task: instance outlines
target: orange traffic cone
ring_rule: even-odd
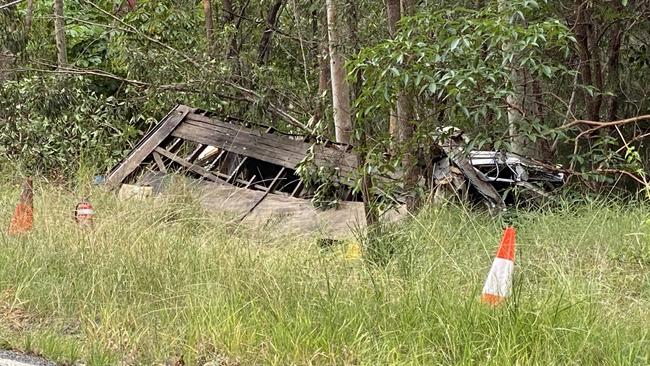
[[[16,207],[15,211],[8,230],[9,235],[15,235],[25,233],[31,231],[33,226],[33,191],[32,180],[31,178],[27,178],[22,191],[19,202]]]
[[[515,253],[515,240],[516,232],[513,227],[507,227],[504,232],[503,238],[489,273],[482,292],[481,301],[486,304],[497,305],[501,303],[511,292]]]
[[[93,207],[87,199],[83,198],[76,206],[75,211],[75,220],[80,227],[92,227],[93,225],[94,210]]]

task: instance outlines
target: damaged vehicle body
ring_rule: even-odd
[[[459,130],[452,128],[446,128],[445,133],[453,132],[452,136],[448,137],[442,145],[442,154],[434,160],[431,178],[432,182],[431,187],[434,192],[434,202],[439,202],[452,196],[460,197],[464,200],[485,202],[490,208],[504,209],[508,204],[513,204],[525,200],[551,196],[551,192],[563,185],[565,177],[560,166],[555,166],[551,164],[509,152],[501,151],[477,150],[465,151],[465,146],[470,140]],[[516,197],[513,193],[518,190],[525,193],[522,197]]]

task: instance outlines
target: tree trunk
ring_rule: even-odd
[[[388,28],[389,34],[392,39],[395,35],[397,30],[397,24],[401,16],[401,4],[400,0],[387,0],[387,8]]]
[[[309,127],[315,127],[323,118],[327,107],[328,93],[330,89],[330,69],[328,40],[327,29],[327,20],[326,13],[322,11],[315,11],[312,14],[312,39],[317,40],[316,45],[314,50],[318,64],[319,75],[318,82],[318,90],[315,99],[317,103],[314,114],[313,125]],[[318,27],[319,23],[323,25]]]
[[[54,17],[55,33],[55,37],[57,52],[57,59],[59,67],[65,67],[68,63],[66,46],[65,29],[64,7],[63,0],[54,0]]]
[[[403,90],[398,93],[397,106],[396,105],[397,116],[397,127],[398,141],[400,146],[407,147],[403,157],[404,181],[404,189],[407,194],[406,203],[408,212],[413,213],[417,212],[421,204],[421,199],[418,194],[417,189],[417,185],[421,174],[417,160],[419,147],[416,140],[414,142],[416,127],[414,119],[414,110],[413,99],[407,90]],[[415,10],[413,1],[407,0],[402,0],[400,5],[401,9],[401,16],[411,16]]]
[[[509,81],[512,87],[512,94],[506,97],[507,109],[507,114],[511,151],[518,154],[540,159],[545,160],[550,158],[550,144],[539,137],[533,141],[530,137],[521,132],[521,127],[528,127],[534,121],[541,123],[543,122],[543,109],[542,90],[540,82],[533,77],[528,70],[520,66],[520,62],[521,58],[515,53],[512,63],[509,65],[511,69]],[[504,0],[500,0],[498,5],[502,11],[509,10]],[[506,52],[512,52],[512,44],[503,44],[502,49]],[[517,22],[522,26],[528,26],[523,19]],[[504,16],[510,16],[509,13]]]
[[[230,23],[234,20],[234,13],[232,4],[231,0],[223,0],[223,7],[222,5],[223,10],[222,12],[223,16],[222,21],[224,26]]]
[[[590,12],[586,3],[580,0],[576,0],[576,21],[575,30],[579,60],[579,68],[582,84],[586,87],[598,87],[598,83],[602,88],[602,76],[600,68],[600,64],[591,53],[596,50],[593,43],[594,39],[593,24]],[[602,96],[594,95],[584,90],[583,92],[588,119],[595,121],[600,121],[600,107],[602,103]],[[597,70],[594,66],[598,66]]]
[[[613,121],[618,119],[618,115],[620,87],[619,88],[620,76],[620,52],[622,44],[624,31],[623,22],[621,19],[620,21],[616,22],[612,28],[613,35],[610,39],[607,63],[607,88],[611,95],[607,97],[606,105],[607,111],[607,116],[606,117],[608,121]]]
[[[28,36],[31,30],[31,27],[33,19],[33,0],[28,0],[27,3],[25,19],[24,26],[26,35]]]
[[[401,0],[387,0],[387,7],[388,29],[391,38],[395,37],[397,30],[397,24],[401,16]],[[391,108],[389,119],[389,133],[393,141],[399,141],[398,137],[400,134],[398,122],[397,115],[394,108]],[[393,146],[391,146],[391,150],[394,150]]]
[[[283,5],[283,0],[277,0],[273,5],[269,11],[266,22],[267,27],[262,35],[258,49],[258,64],[261,65],[266,64],[267,61],[270,54],[271,46],[270,45],[273,33],[277,23],[278,17],[279,19],[280,10]]]
[[[203,5],[205,21],[206,40],[208,45],[208,54],[212,56],[213,54],[214,41],[213,36],[214,27],[213,20],[213,13],[211,0],[203,0]]]
[[[334,121],[336,141],[343,143],[350,143],[350,138],[352,130],[352,124],[350,106],[350,89],[346,77],[346,72],[341,47],[341,39],[339,31],[337,15],[336,0],[326,0],[328,27],[329,49],[331,78]]]
[[[240,47],[241,47],[239,39],[241,35],[241,28],[242,22],[245,17],[246,12],[251,0],[247,0],[241,7],[238,14],[234,14],[234,10],[232,7],[231,1],[224,1],[224,10],[229,11],[230,17],[234,23],[235,32],[232,36],[227,56],[232,61],[233,69],[233,74],[240,76],[243,74],[243,66],[242,61],[240,58]]]

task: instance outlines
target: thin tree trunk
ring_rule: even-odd
[[[258,64],[261,65],[265,64],[268,60],[270,54],[271,46],[270,46],[273,33],[277,23],[280,14],[280,10],[283,5],[284,0],[277,0],[273,5],[269,11],[266,21],[267,27],[262,35],[258,49]]]
[[[25,26],[25,32],[27,36],[28,36],[31,30],[32,23],[33,19],[33,0],[28,0],[27,3],[25,19],[24,28]]]
[[[66,46],[65,29],[64,7],[63,0],[54,0],[54,17],[55,33],[55,37],[57,52],[57,59],[59,67],[65,67],[68,63]]]
[[[312,40],[318,40],[314,49],[318,63],[319,77],[317,94],[315,100],[317,104],[314,115],[313,126],[317,124],[322,120],[326,110],[328,95],[330,88],[330,82],[329,53],[327,29],[327,19],[326,12],[315,10],[312,14]],[[318,27],[319,19],[320,18],[322,26]]]
[[[213,34],[214,30],[213,15],[212,5],[211,0],[203,0],[203,5],[205,21],[206,39],[208,46],[208,54],[213,56],[214,46],[214,41]]]
[[[595,61],[592,52],[594,51],[592,42],[594,37],[592,29],[593,26],[590,11],[582,0],[576,0],[577,5],[576,12],[576,25],[575,30],[579,60],[579,70],[581,77],[582,84],[587,87],[593,87],[595,83],[599,80],[602,87],[602,75],[597,75],[601,73],[599,62]],[[588,119],[595,121],[600,121],[600,105],[602,102],[602,97],[594,96],[587,91],[583,91],[585,103],[585,107],[587,111]],[[598,69],[593,68],[597,65]]]
[[[388,29],[391,38],[395,37],[397,30],[397,24],[401,16],[401,0],[387,0],[387,7]],[[398,121],[396,111],[392,107],[389,116],[389,134],[393,137],[392,141],[398,141],[399,136],[400,134]],[[394,150],[394,146],[391,146],[391,150]]]
[[[231,0],[223,0],[223,13],[222,11],[223,16],[222,21],[224,26],[228,25],[230,23],[234,20],[234,12]]]
[[[418,194],[417,190],[417,186],[420,176],[420,171],[417,159],[419,146],[414,140],[416,127],[414,119],[415,114],[414,111],[413,99],[407,90],[403,90],[398,93],[397,108],[397,122],[399,133],[399,141],[401,146],[408,146],[403,157],[404,173],[404,189],[407,193],[406,204],[408,212],[415,213],[421,205],[421,199]],[[415,9],[413,1],[407,0],[401,0],[401,16],[411,16]]]
[[[328,27],[329,46],[331,78],[334,121],[336,141],[343,143],[350,143],[350,138],[352,130],[352,124],[350,106],[350,89],[347,81],[344,60],[341,50],[341,39],[339,31],[337,15],[336,0],[326,0]]]
[[[395,35],[397,30],[397,24],[401,17],[401,4],[400,0],[387,0],[387,8],[388,28],[389,34],[392,39]]]
[[[613,27],[612,31],[613,35],[610,40],[607,64],[607,82],[608,90],[612,95],[608,96],[606,101],[607,115],[606,117],[608,121],[613,121],[618,119],[618,113],[620,97],[619,96],[620,92],[619,88],[620,76],[620,54],[623,38],[623,26],[622,21],[618,21]]]
[[[231,38],[230,47],[228,52],[227,57],[232,60],[234,70],[234,74],[240,76],[243,74],[242,68],[242,61],[240,58],[240,43],[238,39],[241,35],[241,25],[251,0],[247,0],[241,7],[239,14],[235,15],[232,11],[233,11],[230,1],[224,2],[224,9],[226,9],[226,5],[230,7],[231,12],[230,14],[234,22],[235,32]]]

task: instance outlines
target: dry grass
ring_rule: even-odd
[[[118,202],[110,193],[88,188],[73,192],[36,185],[36,229],[26,237],[0,236],[0,338],[0,344],[42,354],[66,364],[78,361],[91,365],[184,363],[190,365],[312,364],[317,365],[444,364],[650,364],[650,259],[646,207],[597,204],[562,207],[549,212],[519,213],[515,218],[519,233],[514,295],[506,305],[497,309],[483,307],[477,299],[500,237],[502,224],[480,214],[454,207],[427,210],[411,221],[388,229],[365,248],[365,261],[349,262],[342,258],[340,249],[322,250],[313,239],[300,239],[227,225],[218,217],[206,216],[185,189],[160,201]],[[81,195],[89,196],[99,215],[93,232],[78,230],[71,218],[71,210]],[[12,186],[0,191],[0,225],[8,224],[19,189]]]

